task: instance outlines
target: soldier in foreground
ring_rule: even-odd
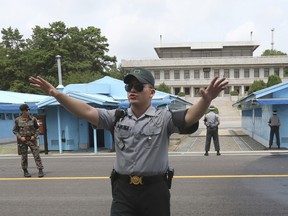
[[[55,97],[58,102],[66,109],[80,118],[85,119],[97,128],[109,130],[113,134],[116,154],[116,158],[111,176],[112,190],[112,195],[113,199],[111,207],[111,216],[170,216],[170,192],[169,190],[173,173],[169,168],[168,161],[168,154],[169,138],[172,133],[194,133],[198,128],[199,120],[204,114],[211,102],[226,86],[228,82],[223,78],[219,79],[215,77],[207,88],[202,90],[202,98],[195,104],[188,109],[175,112],[164,109],[157,109],[151,105],[151,101],[155,93],[154,85],[155,81],[151,72],[142,68],[135,68],[129,74],[124,77],[125,88],[130,105],[128,109],[121,112],[118,110],[109,110],[93,107],[81,101],[72,98],[59,91],[49,83],[40,77],[30,77],[30,81],[32,86],[40,88],[48,95]]]

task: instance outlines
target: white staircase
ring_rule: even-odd
[[[219,128],[228,128],[226,129],[233,128],[240,128],[241,126],[241,111],[236,108],[237,107],[232,107],[233,101],[232,102],[229,96],[225,97],[217,97],[217,98],[213,100],[211,104],[218,108],[219,112],[220,123]],[[192,102],[192,103],[196,103],[200,98],[186,98],[186,100]],[[199,123],[200,123],[199,127],[201,128],[205,128],[205,126],[202,118]]]

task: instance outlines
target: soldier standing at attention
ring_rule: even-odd
[[[214,112],[215,108],[214,105],[210,105],[209,110],[209,112],[205,115],[204,120],[204,124],[205,124],[207,128],[206,133],[206,137],[205,152],[204,156],[208,156],[208,151],[210,150],[211,140],[213,138],[214,147],[217,152],[217,156],[221,156],[220,151],[219,139],[218,130],[218,126],[220,123],[219,116]]]
[[[269,144],[269,148],[270,150],[273,143],[274,133],[276,137],[276,142],[279,150],[280,146],[280,141],[279,128],[281,124],[280,121],[279,117],[277,116],[277,112],[278,111],[274,110],[272,115],[269,119],[268,124],[270,127],[270,133]]]
[[[39,148],[37,144],[37,138],[39,134],[39,126],[36,117],[30,116],[30,110],[28,105],[23,103],[20,107],[20,109],[22,113],[23,114],[15,119],[15,123],[13,129],[13,133],[16,135],[18,144],[21,152],[21,165],[24,172],[24,177],[31,177],[31,175],[28,171],[28,147],[30,148],[34,158],[37,167],[39,171],[38,173],[38,177],[43,177],[44,175],[42,162],[39,153]]]
[[[155,81],[151,72],[142,68],[135,68],[129,74],[124,77],[125,88],[130,107],[119,114],[119,109],[109,110],[101,108],[95,108],[81,101],[74,99],[59,91],[49,83],[40,77],[29,77],[32,86],[40,88],[47,94],[54,97],[66,109],[80,118],[85,119],[97,128],[109,130],[113,134],[115,146],[116,156],[114,167],[111,175],[112,195],[111,216],[170,216],[170,188],[173,172],[168,165],[168,156],[169,138],[172,133],[194,133],[198,128],[199,119],[203,116],[210,103],[226,86],[228,82],[223,78],[219,79],[215,77],[207,88],[202,90],[202,98],[195,104],[188,109],[175,111],[163,109],[157,109],[151,105],[151,101],[155,93]]]

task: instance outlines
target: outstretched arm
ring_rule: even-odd
[[[67,110],[80,118],[86,119],[88,121],[92,124],[96,126],[98,125],[99,116],[98,113],[97,109],[79,100],[70,97],[63,93],[59,91],[53,86],[48,82],[42,78],[38,76],[36,77],[29,77],[30,85],[34,87],[39,88],[45,93],[50,96],[52,96]]]
[[[221,91],[225,89],[228,82],[225,78],[218,79],[218,77],[215,77],[206,89],[201,90],[202,97],[201,98],[198,102],[189,108],[186,114],[185,119],[185,126],[188,127],[192,125],[201,119],[201,118],[205,113],[211,102],[214,99],[218,96]]]

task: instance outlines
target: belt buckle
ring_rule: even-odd
[[[139,185],[143,185],[142,178],[142,176],[130,176],[130,184]]]

